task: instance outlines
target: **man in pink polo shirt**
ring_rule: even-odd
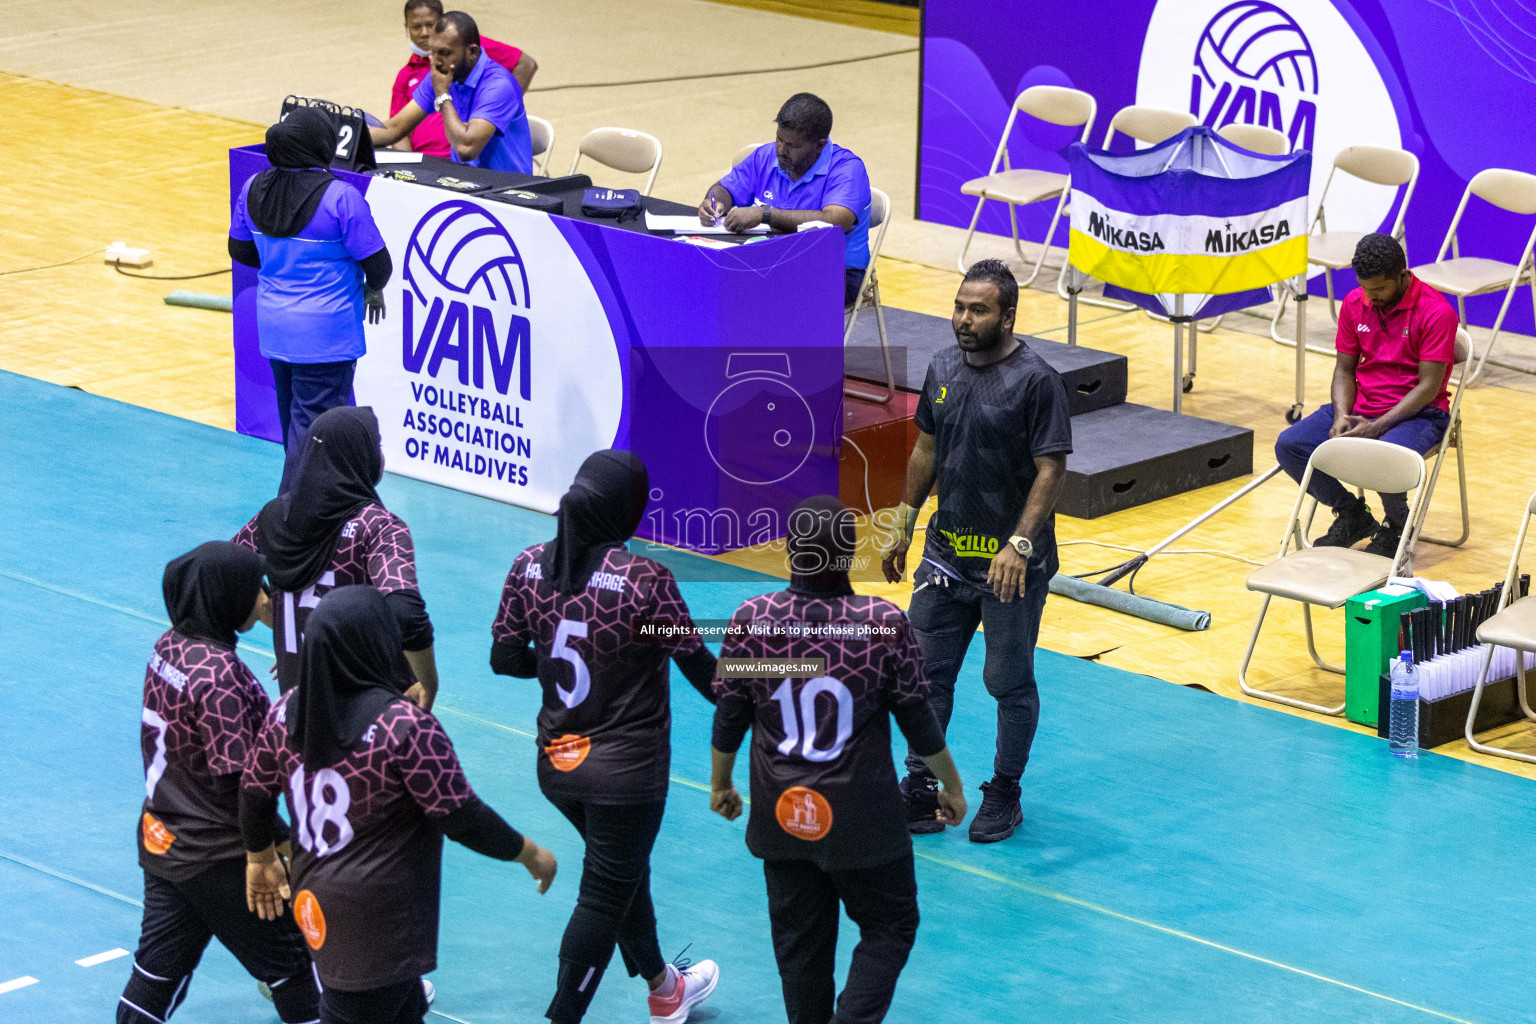
[[[1300,480],[1312,451],[1330,437],[1351,436],[1381,439],[1424,454],[1440,443],[1449,423],[1449,380],[1454,357],[1458,314],[1446,298],[1421,282],[1408,270],[1405,252],[1393,237],[1380,233],[1365,235],[1358,244],[1351,264],[1360,285],[1348,294],[1340,311],[1336,343],[1337,359],[1331,390],[1332,402],[1282,432],[1275,446],[1278,462],[1293,479]],[[1325,474],[1315,472],[1308,491],[1335,514],[1334,524],[1316,545],[1350,547],[1369,536],[1368,552],[1393,557],[1409,514],[1406,494],[1381,494],[1384,521],[1378,525],[1365,501]]]
[[[435,24],[445,11],[440,0],[406,0],[404,17],[412,53],[404,67],[398,72],[391,94],[390,117],[397,115],[411,99],[420,81],[431,76],[431,66],[428,48]],[[536,61],[518,48],[494,40],[482,35],[480,41],[482,52],[511,73],[525,94],[537,69]],[[440,114],[432,111],[409,136],[409,148],[414,151],[448,159],[451,153]]]

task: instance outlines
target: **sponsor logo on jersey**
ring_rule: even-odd
[[[176,837],[168,831],[160,821],[147,812],[144,812],[141,823],[143,843],[146,850],[155,856],[162,856],[168,852],[174,842]]]
[[[776,805],[776,817],[782,829],[791,836],[806,841],[817,841],[825,837],[832,827],[833,817],[831,806],[822,795],[808,787],[794,786],[781,793]]]
[[[986,537],[967,532],[944,530],[940,532],[950,545],[956,557],[967,557],[990,558],[996,555],[999,549],[999,540],[995,537]]]
[[[150,668],[160,678],[178,692],[184,691],[189,681],[189,677],[167,661],[156,652],[150,656]]]
[[[310,890],[302,889],[294,898],[292,907],[295,921],[311,949],[318,950],[323,946],[326,936],[326,922],[318,900]]]
[[[561,772],[569,772],[574,770],[584,762],[591,750],[591,743],[588,738],[572,734],[568,734],[557,738],[544,748],[552,767]]]

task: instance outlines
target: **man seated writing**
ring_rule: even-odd
[[[411,100],[382,126],[370,128],[373,144],[379,147],[392,145],[418,127],[434,109],[442,115],[442,125],[454,162],[476,167],[527,174],[532,168],[531,139],[520,88],[510,72],[483,53],[477,23],[465,12],[449,11],[437,20],[431,40],[432,75],[421,80]]]
[[[1458,314],[1445,297],[1419,281],[1407,268],[1405,251],[1391,235],[1366,234],[1358,244],[1351,264],[1360,285],[1346,296],[1339,315],[1336,345],[1337,357],[1331,392],[1332,402],[1282,432],[1276,443],[1276,459],[1292,478],[1300,481],[1312,452],[1327,438],[1342,436],[1376,438],[1406,447],[1422,455],[1439,444],[1449,424],[1449,380],[1454,359]],[[1368,553],[1393,557],[1409,516],[1406,494],[1381,494],[1384,521],[1378,525],[1365,501],[1325,474],[1314,472],[1308,492],[1334,512],[1334,524],[1316,545],[1350,547],[1369,536]]]
[[[863,161],[847,149],[829,141],[834,116],[828,105],[814,94],[799,93],[788,99],[778,112],[776,142],[762,145],[709,189],[698,210],[701,223],[709,227],[720,223],[732,231],[745,231],[764,223],[774,231],[795,232],[801,224],[815,219],[836,225],[845,232],[844,307],[852,307],[869,263],[870,184]]]
[[[435,25],[445,12],[441,0],[406,0],[404,18],[412,54],[397,75],[392,91],[389,112],[391,117],[398,115],[411,100],[419,84],[431,75],[430,47]],[[532,56],[513,46],[482,36],[480,42],[483,53],[510,72],[525,94],[538,67]],[[447,159],[452,153],[443,128],[441,115],[431,112],[398,147]]]

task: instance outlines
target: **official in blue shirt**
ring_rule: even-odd
[[[698,210],[702,225],[720,224],[739,232],[767,223],[773,231],[793,232],[806,221],[823,220],[845,231],[845,307],[852,307],[869,261],[870,184],[863,161],[852,152],[828,140],[834,119],[829,106],[815,94],[799,93],[788,99],[778,111],[776,141],[760,147],[711,187]]]
[[[432,75],[422,78],[411,100],[384,125],[370,128],[374,146],[388,146],[407,136],[434,110],[440,112],[454,162],[476,167],[526,174],[532,173],[531,137],[520,87],[510,72],[483,54],[478,27],[471,16],[461,11],[448,11],[437,21],[431,43]]]
[[[384,314],[383,289],[392,273],[392,260],[362,194],[327,170],[337,144],[337,130],[329,115],[316,108],[300,107],[266,132],[266,154],[272,166],[247,181],[234,206],[227,250],[234,260],[258,270],[256,313],[260,351],[271,363],[286,454],[281,491],[292,481],[311,424],[324,410],[350,404],[355,363],[365,350],[363,317],[376,324]]]

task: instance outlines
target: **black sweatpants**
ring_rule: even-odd
[[[914,941],[919,922],[913,855],[910,850],[896,860],[870,868],[828,872],[805,860],[764,861],[772,935],[789,1024],[879,1024],[884,1018]],[[860,930],[860,940],[854,950],[846,984],[837,999],[834,1017],[835,962],[840,902]]]
[[[263,921],[248,909],[245,896],[245,857],[220,861],[187,881],[173,882],[145,872],[143,924],[131,976],[117,1007],[117,1024],[142,1024],[167,1021],[185,998],[192,976],[210,940],[216,937],[256,979],[270,985],[280,1019],[291,1024],[315,1021],[319,1015],[317,985],[306,944],[290,913],[275,921]]]
[[[424,988],[420,978],[414,978],[393,985],[362,991],[349,992],[328,988],[321,994],[320,1024],[421,1024],[428,1009]]]
[[[558,989],[545,1015],[558,1024],[575,1024],[583,1018],[617,944],[629,975],[652,979],[666,968],[660,950],[650,886],[650,857],[665,810],[665,801],[632,805],[595,804],[546,794],[554,806],[571,821],[586,843],[577,903],[565,931],[559,953]]]

